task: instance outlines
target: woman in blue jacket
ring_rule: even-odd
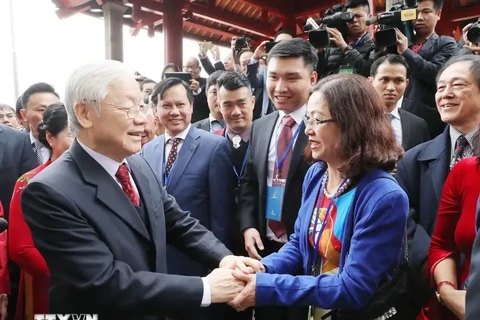
[[[404,151],[396,143],[393,131],[378,95],[369,82],[361,76],[340,74],[322,79],[313,89],[307,105],[307,119],[306,134],[310,137],[306,155],[315,162],[306,175],[303,186],[303,197],[295,227],[295,231],[290,240],[281,251],[266,257],[262,261],[268,272],[249,276],[235,271],[235,276],[247,282],[245,289],[230,304],[239,310],[252,306],[309,306],[313,319],[336,319],[335,310],[356,310],[364,308],[381,284],[391,278],[403,255],[403,242],[408,210],[408,198],[390,174]],[[284,201],[289,201],[286,194]]]

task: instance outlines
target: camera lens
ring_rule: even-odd
[[[477,22],[471,27],[467,34],[467,39],[471,42],[475,44],[479,44],[480,42],[480,24]]]

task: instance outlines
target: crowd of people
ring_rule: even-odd
[[[18,99],[16,108],[0,103],[0,215],[8,221],[8,230],[0,234],[0,319],[30,320],[45,314],[98,314],[98,319],[221,320],[225,319],[332,320],[443,320],[480,319],[480,215],[480,44],[468,43],[469,24],[461,41],[434,33],[442,11],[442,0],[418,0],[418,17],[413,23],[415,34],[411,44],[398,29],[396,50],[377,47],[366,23],[371,14],[368,0],[348,0],[345,6],[355,17],[347,23],[348,37],[329,27],[331,47],[319,49],[281,29],[271,47],[266,40],[253,50],[248,40],[241,49],[232,38],[232,52],[221,60],[219,48],[199,44],[199,54],[186,60],[183,67],[168,63],[157,81],[143,77],[116,60],[85,64],[75,69],[67,80],[63,97],[48,83],[33,83]],[[174,75],[181,70],[192,75],[189,83]],[[201,78],[202,67],[210,76]]]

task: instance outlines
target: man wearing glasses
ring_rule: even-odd
[[[187,59],[186,63],[183,67],[183,72],[187,72],[191,73],[192,78],[190,81],[190,88],[194,96],[193,109],[192,120],[191,118],[192,123],[208,118],[210,112],[205,91],[206,83],[206,78],[200,77],[201,69],[199,60],[195,57],[191,57]]]

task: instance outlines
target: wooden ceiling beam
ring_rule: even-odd
[[[295,13],[296,18],[314,15],[318,14],[322,15],[324,11],[325,11],[330,8],[334,5],[338,3],[338,0],[325,0],[320,3],[320,5],[317,1],[316,4],[308,7],[300,8]]]
[[[278,16],[282,18],[287,18],[287,14],[284,12],[287,12],[286,8],[281,5],[285,3],[279,3],[279,1],[277,0],[273,3],[271,1],[261,0],[242,0],[242,1],[260,8],[260,9],[269,11],[269,12]]]
[[[477,5],[473,6],[459,8],[455,8],[455,9],[452,13],[452,20],[453,22],[457,22],[474,19],[480,17],[480,5]]]
[[[232,38],[234,36],[239,36],[241,35],[230,32],[218,29],[218,28],[190,20],[184,20],[184,26],[196,28],[204,31],[212,33],[216,35],[228,38]]]

